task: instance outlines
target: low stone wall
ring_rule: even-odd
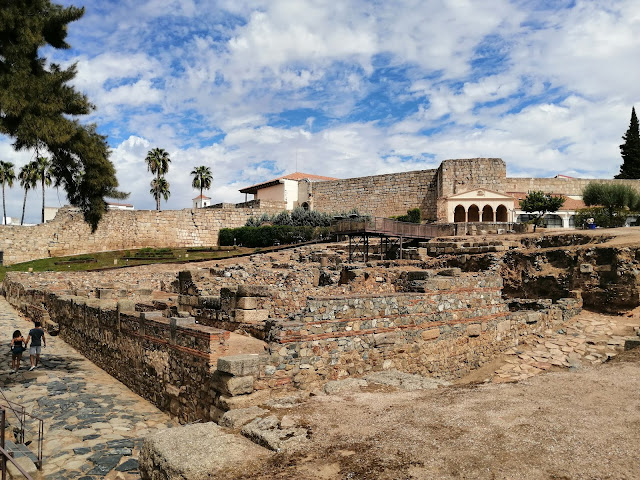
[[[406,372],[451,379],[460,377],[490,360],[494,355],[519,343],[522,336],[543,331],[579,313],[582,304],[580,298],[563,299],[534,311],[511,311],[502,297],[502,279],[494,273],[461,274],[457,268],[436,275],[426,270],[405,272],[395,285],[404,292],[307,298],[305,307],[283,319],[269,318],[258,295],[261,291],[259,287],[227,289],[221,297],[210,297],[197,303],[197,316],[212,320],[221,312],[227,312],[228,321],[243,322],[263,332],[268,348],[268,355],[242,355],[227,358],[229,331],[195,323],[194,317],[178,318],[170,316],[175,306],[163,311],[131,311],[136,302],[91,299],[51,293],[43,289],[24,287],[29,275],[10,272],[4,280],[4,291],[9,302],[24,312],[36,311],[44,319],[46,313],[63,338],[88,358],[133,390],[183,421],[206,420],[219,421],[227,410],[264,402],[273,390],[293,387],[309,389],[329,380],[394,368]],[[187,305],[189,295],[182,293],[180,304]]]
[[[160,408],[176,416],[182,421],[208,420],[213,388],[211,372],[215,368],[218,358],[226,354],[229,332],[211,327],[195,324],[193,318],[166,318],[159,311],[147,312],[122,311],[117,302],[54,294],[38,289],[25,289],[22,284],[13,281],[9,278],[4,281],[3,287],[7,301],[27,315],[34,315],[33,319],[43,320],[49,328],[53,323],[59,330],[59,335],[82,354],[134,391]]]
[[[581,299],[565,299],[548,309],[535,312],[510,312],[501,297],[502,279],[494,274],[476,274],[460,277],[436,277],[412,283],[420,292],[346,298],[310,298],[305,310],[289,321],[274,321],[270,334],[271,357],[255,388],[267,388],[288,383],[298,386],[379,370],[394,368],[405,372],[445,378],[459,378],[490,360],[495,354],[518,344],[520,337],[544,330],[580,312]]]
[[[276,202],[255,202],[243,208],[238,208],[234,205],[224,205],[219,208],[208,208],[160,211],[150,210],[139,210],[135,211],[113,210],[107,212],[100,223],[96,232],[92,233],[89,226],[85,223],[81,212],[76,209],[68,208],[60,209],[53,220],[44,224],[32,226],[0,225],[0,250],[3,254],[3,263],[7,265],[42,258],[116,250],[150,247],[185,247],[214,246],[218,244],[218,233],[221,228],[243,226],[249,217],[265,213],[274,213],[282,211],[283,204]]]

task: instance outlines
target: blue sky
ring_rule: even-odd
[[[130,202],[138,209],[154,209],[144,158],[149,148],[160,147],[171,153],[170,200],[162,208],[188,208],[197,193],[191,187],[190,170],[205,164],[213,170],[214,184],[208,194],[214,202],[243,201],[239,188],[296,170],[328,176],[347,177],[432,168],[446,158],[503,157],[512,176],[553,176],[610,177],[617,173],[621,160],[618,147],[629,123],[631,105],[639,106],[640,3],[636,0],[582,1],[542,0],[408,0],[402,1],[254,0],[85,0],[86,16],[69,26],[70,51],[44,51],[53,62],[79,64],[75,86],[86,93],[98,109],[85,121],[98,123],[100,133],[107,134],[122,190],[131,192]],[[30,159],[30,152],[13,153],[9,139],[0,138],[0,158],[22,165]],[[19,218],[23,193],[16,186],[7,194],[8,214]],[[38,221],[39,191],[29,192],[27,219]],[[47,191],[47,205],[56,206],[67,203],[62,192]],[[80,0],[58,0],[65,5],[84,5]]]

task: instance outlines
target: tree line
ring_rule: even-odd
[[[168,153],[163,148],[154,148],[147,153],[145,160],[148,170],[156,176],[150,183],[151,188],[150,193],[156,202],[156,210],[160,211],[160,203],[161,199],[168,200],[170,196],[170,184],[166,178],[171,160]],[[213,178],[210,168],[203,165],[194,168],[190,174],[194,177],[192,181],[192,188],[200,190],[200,197],[203,197],[203,190],[208,190],[211,186]]]

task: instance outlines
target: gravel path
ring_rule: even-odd
[[[47,347],[43,350],[42,365],[30,373],[28,355],[24,354],[20,373],[10,374],[11,358],[8,347],[2,347],[4,360],[0,367],[0,384],[8,400],[24,405],[28,412],[44,419],[44,455],[43,470],[36,475],[37,479],[76,480],[128,480],[139,479],[137,457],[144,436],[177,425],[170,418],[83,357],[60,338],[47,336]],[[0,333],[3,345],[8,345],[13,331],[18,328],[25,335],[32,326],[31,322],[22,317],[0,296]],[[31,449],[35,450],[37,439],[37,423],[27,420],[26,441],[32,440]],[[9,413],[12,428],[17,420]]]

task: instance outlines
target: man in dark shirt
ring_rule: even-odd
[[[30,330],[26,341],[27,345],[31,340],[30,347],[30,352],[29,350],[31,366],[30,371],[34,370],[37,366],[40,360],[41,348],[46,346],[46,342],[44,329],[41,326],[41,322],[36,321],[34,328]]]

